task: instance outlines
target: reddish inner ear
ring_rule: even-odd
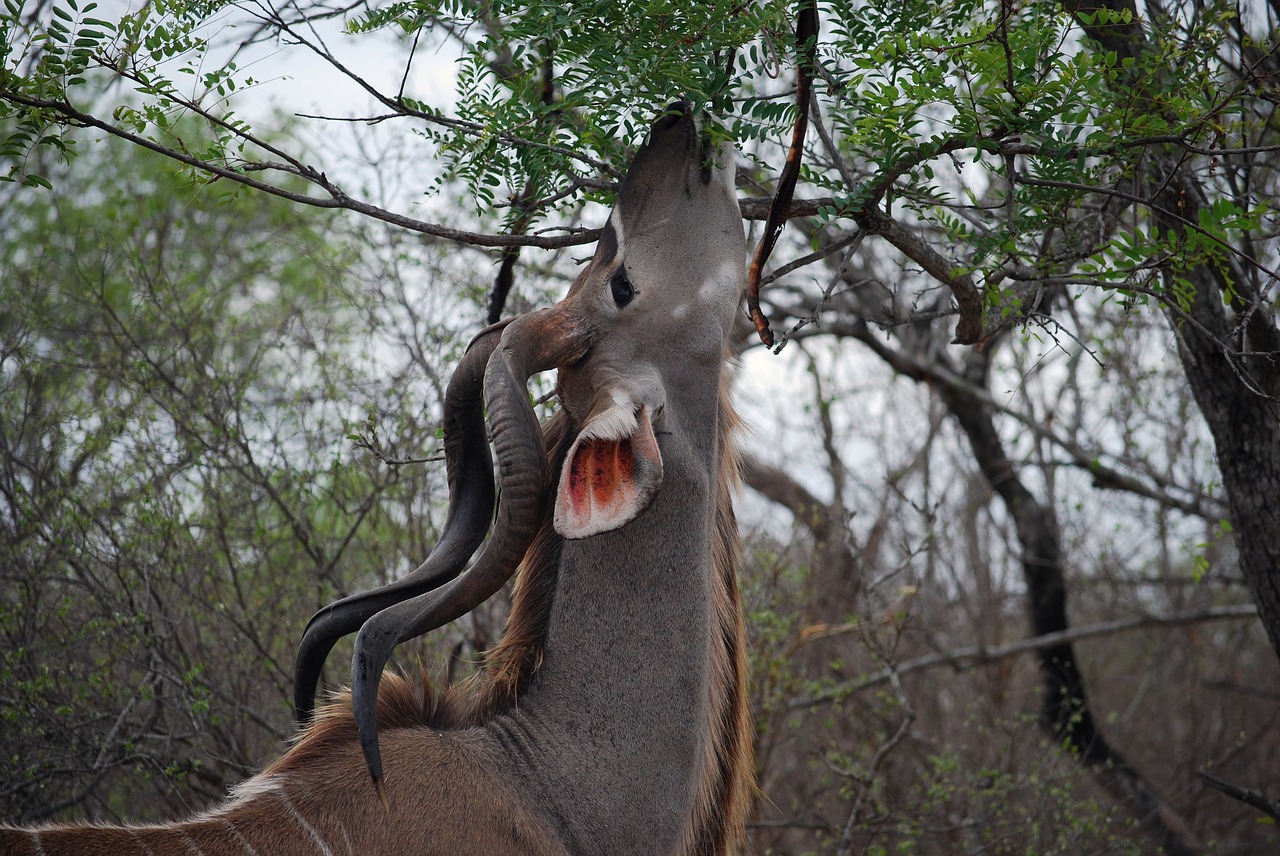
[[[635,461],[630,438],[619,440],[593,439],[583,441],[577,446],[569,470],[569,498],[575,514],[585,516],[594,508],[602,510],[622,504],[624,492],[635,489],[631,485],[635,468]]]
[[[662,479],[662,461],[647,411],[643,407],[637,417],[637,425],[631,435],[616,439],[579,436],[562,468],[555,512],[555,530],[568,538],[581,538],[616,529],[633,519],[645,509],[657,491]]]

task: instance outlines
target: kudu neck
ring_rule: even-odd
[[[563,544],[543,661],[517,705],[518,715],[508,722],[538,747],[537,777],[545,777],[548,805],[585,847],[593,836],[597,853],[674,852],[692,813],[706,757],[716,623],[713,604],[714,540],[722,442],[718,376],[711,378],[699,394],[669,395],[662,424],[656,426],[664,473],[661,488],[647,511],[619,530]]]

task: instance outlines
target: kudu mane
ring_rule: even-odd
[[[717,467],[712,593],[717,630],[712,650],[709,736],[694,813],[682,843],[685,854],[716,854],[736,852],[741,846],[754,783],[754,761],[748,703],[745,634],[738,591],[739,535],[730,496],[741,478],[739,462],[733,440],[740,423],[728,393],[728,371],[722,371],[718,411],[720,460]],[[513,708],[541,662],[554,598],[563,538],[554,531],[549,507],[514,577],[510,612],[501,640],[485,655],[481,671],[459,683],[443,688],[434,687],[424,671],[417,682],[391,669],[384,676],[378,692],[378,720],[382,730],[469,727]],[[264,776],[287,775],[328,755],[338,745],[348,744],[356,727],[348,689],[340,691],[316,712],[314,720],[300,733],[291,749],[264,771]],[[561,410],[543,425],[554,480],[549,489],[554,493],[562,462],[574,437],[566,413]]]

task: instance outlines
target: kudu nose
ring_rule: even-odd
[[[679,100],[668,105],[651,126],[652,131],[661,131],[666,130],[687,119],[692,113],[692,104],[687,100]]]

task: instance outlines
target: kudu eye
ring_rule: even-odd
[[[611,294],[616,306],[622,308],[629,304],[635,296],[635,289],[626,274],[624,269],[620,266],[610,279]]]

